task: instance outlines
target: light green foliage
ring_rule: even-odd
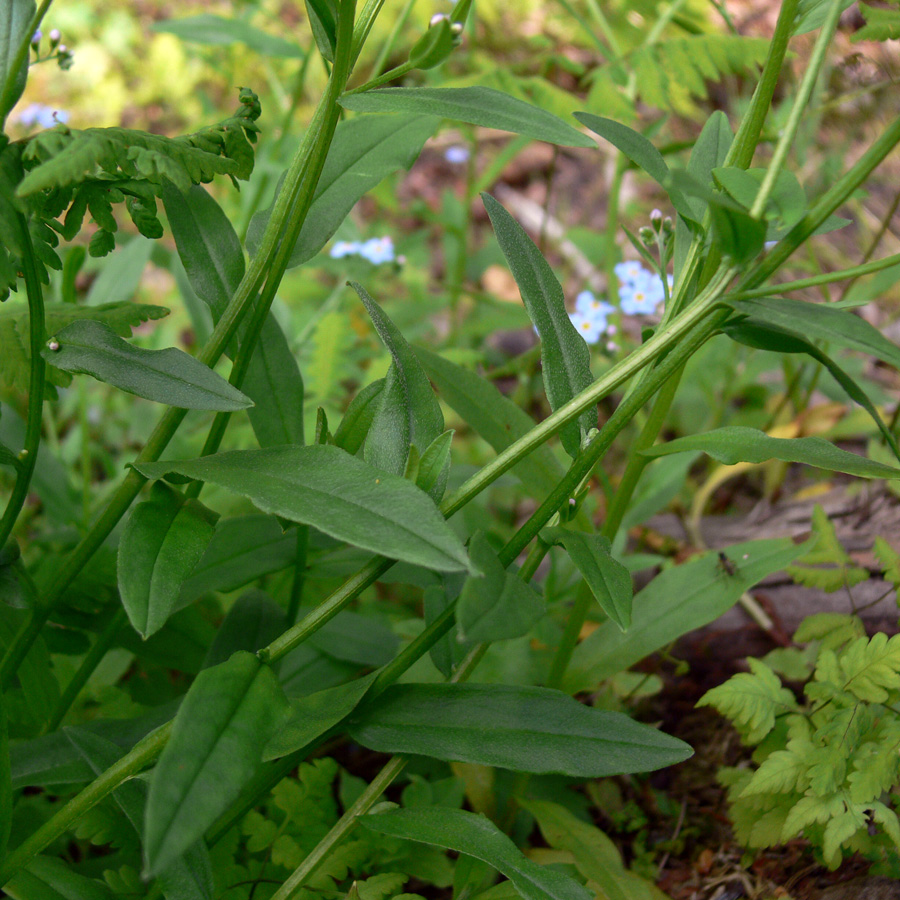
[[[756,745],[756,769],[722,769],[718,777],[726,785],[736,834],[747,847],[765,849],[804,834],[816,846],[829,869],[839,866],[844,850],[858,850],[876,861],[900,849],[900,828],[894,808],[900,774],[900,717],[895,708],[900,695],[900,635],[889,639],[883,632],[867,639],[858,617],[820,614],[803,621],[794,640],[812,640],[817,651],[814,670],[804,686],[805,702],[801,705],[770,668],[757,659],[748,659],[752,672],[738,674],[705,695],[699,705],[713,705],[736,725],[747,743]],[[869,826],[881,826],[873,837]]]
[[[835,528],[822,508],[817,503],[812,514],[812,534],[818,538],[813,548],[793,565],[786,567],[786,571],[796,582],[805,586],[831,592],[841,589],[848,589],[868,579],[868,572],[863,568],[855,565],[837,538]]]
[[[866,22],[865,26],[857,31],[850,39],[854,42],[870,40],[881,41],[900,39],[900,11],[893,9],[875,6],[860,2],[859,8]]]
[[[784,688],[775,673],[759,660],[750,659],[751,674],[740,673],[724,684],[706,693],[698,705],[711,705],[724,715],[728,716],[740,730],[748,743],[758,743],[773,729],[776,716],[795,709],[796,705],[792,693]]]
[[[697,100],[707,96],[707,83],[718,81],[726,74],[743,74],[759,66],[765,57],[768,41],[721,34],[703,34],[671,39],[635,49],[622,60],[607,64],[592,74],[588,108],[606,114],[619,115],[618,103],[627,110],[632,104],[623,98],[626,72],[634,72],[638,96],[647,104],[662,109],[673,108],[683,115],[692,116],[698,113]]]

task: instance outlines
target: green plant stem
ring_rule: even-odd
[[[749,214],[754,218],[760,218],[763,213],[774,188],[777,179],[783,168],[789,151],[794,142],[802,118],[808,111],[808,103],[824,62],[827,51],[833,38],[842,9],[840,0],[832,0],[824,23],[821,28],[797,95],[784,128],[769,164]]]
[[[654,444],[665,421],[677,390],[684,369],[674,373],[663,385],[654,403],[650,414],[636,441],[629,447],[629,458],[622,478],[607,511],[602,534],[611,541],[615,538],[642,473],[651,460],[640,453]]]
[[[405,767],[407,760],[401,756],[393,756],[360,796],[345,812],[324,838],[315,847],[275,893],[270,900],[286,900],[301,887],[330,853],[355,827],[360,816],[366,814]],[[473,671],[483,656],[487,645],[481,644],[473,648],[459,666],[450,681],[455,683],[465,681]]]
[[[123,757],[57,811],[53,816],[9,854],[0,866],[0,887],[21,870],[34,856],[67,831],[73,822],[125,781],[139,773],[157,758],[171,734],[172,722],[168,722],[143,739],[130,753]]]
[[[784,0],[781,7],[760,79],[754,92],[747,112],[743,118],[731,147],[726,157],[725,166],[734,166],[744,169],[750,167],[767,116],[782,69],[789,42],[793,34],[793,29],[800,0]]]
[[[740,290],[728,294],[725,299],[730,300],[741,300],[791,292],[848,279],[856,280],[860,277],[875,273],[889,267],[900,264],[900,252],[884,258],[838,271],[826,273],[797,280],[778,284],[768,285],[748,290]]]
[[[896,117],[892,122],[851,168],[830,188],[824,193],[814,205],[775,247],[747,273],[735,288],[735,294],[756,288],[773,275],[794,252],[801,245],[864,183],[874,170],[897,145],[900,140],[900,117]]]
[[[340,92],[334,80],[321,100],[287,173],[262,239],[260,249],[250,263],[240,284],[198,358],[207,365],[213,366],[234,336],[264,281],[272,297],[284,270],[281,264],[289,255],[306,215],[325,159],[318,128],[340,114],[335,101]],[[0,690],[8,688],[11,679],[53,608],[60,600],[68,586],[118,523],[146,482],[143,476],[131,469],[100,518],[66,559],[50,585],[40,608],[33,611],[30,620],[25,623],[0,664]],[[147,462],[158,459],[185,417],[187,410],[168,408],[136,461]],[[340,53],[340,64],[332,72],[333,79],[342,79],[341,87],[349,74],[349,54],[346,49]],[[248,330],[241,348],[245,353],[250,353],[257,334]],[[341,5],[342,10],[349,6],[352,27],[352,0]]]
[[[107,612],[105,625],[92,646],[84,657],[78,669],[68,683],[44,729],[45,733],[53,732],[57,729],[84,686],[109,649],[126,620],[125,609],[115,602]]]
[[[28,494],[37,458],[40,442],[46,368],[46,364],[41,352],[44,348],[45,328],[44,305],[40,281],[35,263],[34,251],[26,220],[22,214],[17,213],[16,217],[25,254],[22,261],[29,312],[30,377],[26,429],[23,448],[19,455],[20,464],[17,468],[14,486],[0,522],[0,549],[5,544],[11,534]]]
[[[501,475],[554,434],[566,423],[597,402],[640,370],[643,366],[683,340],[686,334],[711,311],[717,295],[713,293],[705,298],[701,298],[666,328],[662,328],[641,347],[582,392],[503,451],[455,492],[441,503],[440,510],[447,519]],[[376,556],[305,618],[258,652],[260,660],[274,662],[296,647],[338,613],[348,603],[392,566],[392,560]],[[577,486],[577,481],[568,490]]]
[[[17,49],[11,65],[7,72],[0,99],[0,110],[6,110],[0,121],[0,131],[5,131],[6,117],[14,104],[12,99],[16,89],[17,74],[27,62],[33,35],[39,28],[53,0],[43,0],[37,8]]]

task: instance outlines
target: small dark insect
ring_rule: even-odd
[[[727,575],[734,576],[738,572],[737,567],[733,561],[726,556],[724,552],[720,551],[718,553],[718,565]]]

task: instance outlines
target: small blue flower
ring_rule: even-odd
[[[652,273],[646,269],[637,261],[625,261],[614,266],[614,270],[616,277],[622,286],[638,283],[650,277]]]
[[[606,322],[605,317],[596,317],[587,315],[577,312],[570,314],[570,319],[575,328],[588,344],[594,344],[598,342],[606,330]]]
[[[393,261],[395,257],[393,242],[389,235],[381,238],[371,238],[364,243],[358,252],[362,256],[370,261],[373,265],[377,265]]]
[[[654,313],[665,296],[662,281],[659,276],[651,275],[648,278],[628,284],[623,284],[619,293],[622,312],[628,315],[649,315]]]
[[[605,322],[609,314],[615,311],[615,307],[603,300],[597,299],[591,290],[584,290],[577,295],[575,305],[576,312],[586,316],[601,319]]]
[[[32,127],[36,125],[46,129],[54,127],[57,123],[66,123],[69,119],[69,114],[63,110],[55,110],[51,107],[45,106],[40,104],[32,103],[18,114],[19,123],[26,127]]]
[[[330,254],[331,258],[339,259],[351,255],[357,255],[360,251],[361,246],[359,242],[338,241],[331,247]]]
[[[445,152],[444,157],[447,162],[453,164],[462,164],[468,161],[470,154],[469,150],[465,146],[450,146]]]

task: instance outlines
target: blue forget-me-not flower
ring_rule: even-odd
[[[32,103],[19,112],[18,117],[20,124],[27,128],[37,125],[46,129],[52,128],[59,123],[67,123],[70,114],[63,110],[56,110],[51,107],[36,103]]]
[[[372,238],[363,242],[355,241],[337,241],[332,247],[328,254],[333,258],[338,259],[350,256],[359,256],[367,260],[374,265],[378,265],[396,260],[393,242],[390,236],[385,236],[380,238]]]
[[[613,269],[620,283],[619,294],[621,309],[626,315],[649,315],[655,313],[657,308],[665,299],[665,290],[660,276],[645,269],[639,262],[630,261],[617,264]]]

